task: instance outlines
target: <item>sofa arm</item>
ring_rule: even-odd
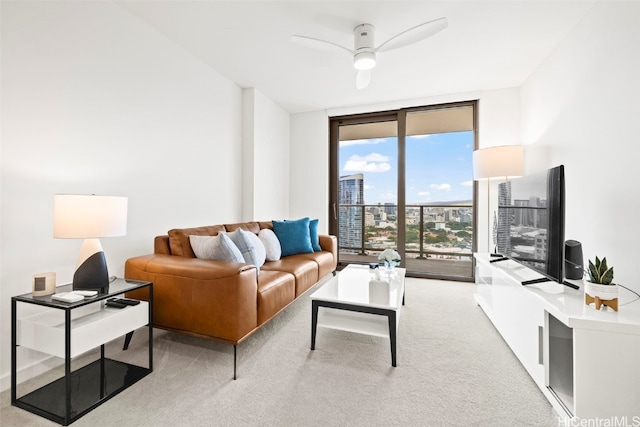
[[[159,254],[152,254],[128,259],[125,263],[125,278],[153,282],[153,325],[163,328],[185,331],[220,339],[235,344],[247,334],[257,327],[257,269],[251,265]],[[127,294],[135,298],[146,299],[145,292]]]
[[[332,235],[319,235],[319,242],[320,246],[323,251],[331,252],[335,261],[337,262],[338,256],[338,244],[337,237]]]

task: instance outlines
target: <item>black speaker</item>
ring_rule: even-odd
[[[582,247],[580,242],[573,240],[567,240],[565,243],[565,277],[568,279],[574,279],[578,280],[583,278],[584,265]]]

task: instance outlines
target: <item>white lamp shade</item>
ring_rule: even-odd
[[[477,150],[473,152],[473,164],[474,180],[497,177],[522,176],[524,171],[523,147],[519,145],[511,145],[509,146],[498,146]]]
[[[54,195],[54,238],[95,238],[121,236],[126,235],[127,225],[127,207],[128,201],[127,197],[102,196],[90,195]]]

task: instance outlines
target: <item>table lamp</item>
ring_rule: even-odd
[[[474,180],[478,180],[487,179],[487,229],[488,251],[491,252],[490,247],[490,178],[503,177],[508,181],[508,177],[522,176],[524,171],[523,147],[520,145],[510,145],[508,146],[497,146],[477,150],[473,152],[473,164]]]
[[[54,238],[84,238],[73,279],[73,290],[96,290],[102,293],[108,292],[109,278],[105,256],[99,238],[126,235],[127,221],[127,197],[121,197],[86,195],[54,195]]]

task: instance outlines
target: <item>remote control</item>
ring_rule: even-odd
[[[120,298],[120,299],[115,300],[120,303],[132,306],[137,305],[141,302],[138,300],[124,298]]]
[[[109,300],[104,304],[107,306],[121,309],[127,307],[127,305],[114,300]]]

